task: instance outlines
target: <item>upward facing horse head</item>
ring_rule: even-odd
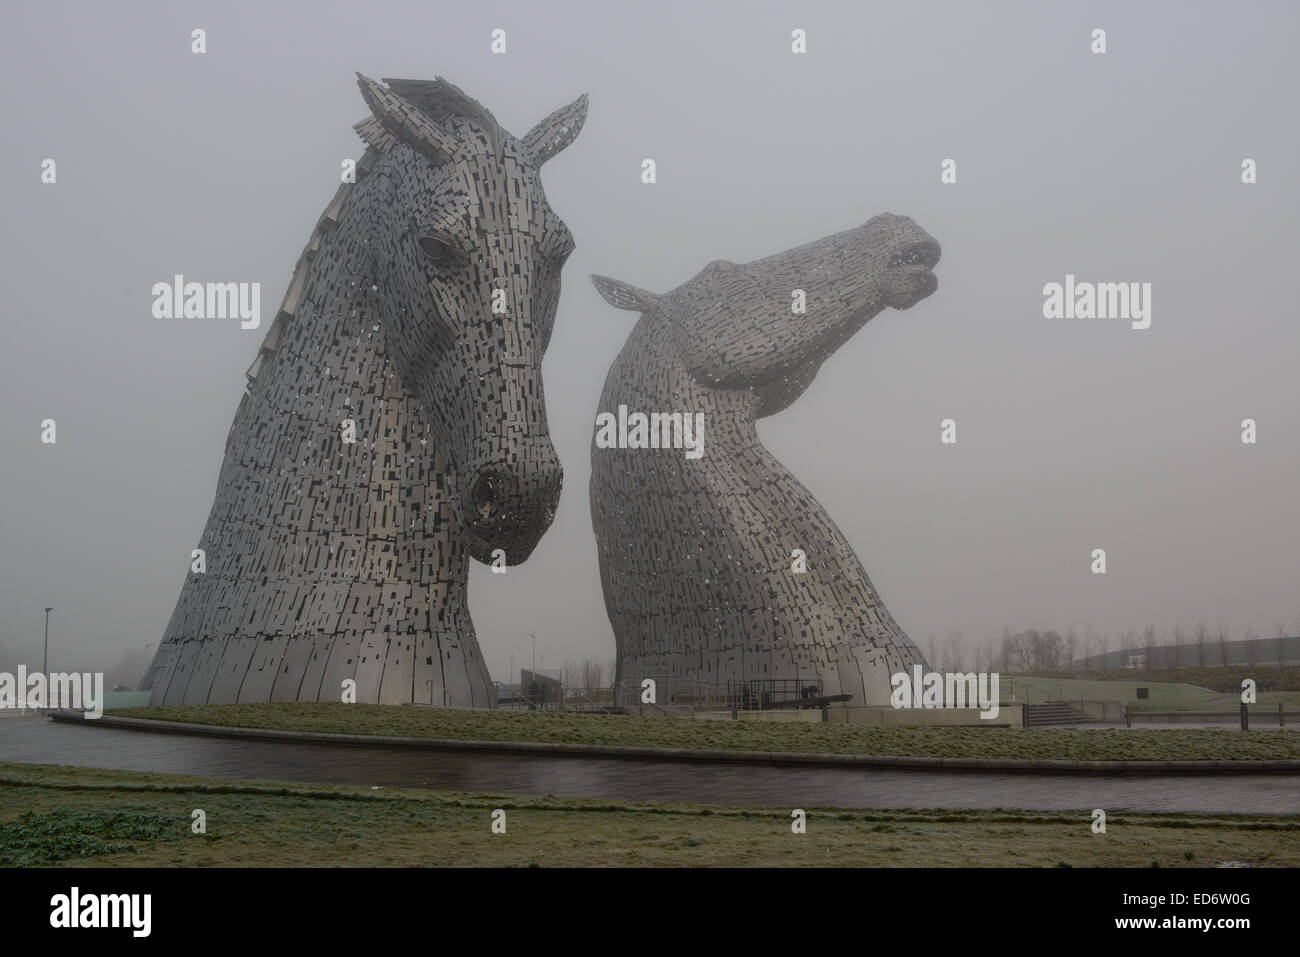
[[[504,131],[486,109],[446,81],[385,80],[387,88],[359,75],[358,82],[374,116],[357,129],[383,155],[368,174],[383,201],[372,204],[366,242],[386,329],[387,350],[405,387],[420,400],[430,420],[436,449],[450,477],[453,517],[464,532],[468,554],[485,563],[501,548],[509,565],[526,559],[550,524],[561,492],[562,470],[547,427],[540,365],[552,332],[560,290],[560,269],[574,246],[570,231],[548,205],[538,176],[541,165],[576,139],[587,113],[585,96],[551,114],[520,139]]]
[[[886,306],[906,310],[934,292],[938,284],[932,269],[940,257],[940,245],[909,217],[884,213],[857,227],[745,264],[716,259],[692,279],[662,296],[601,275],[591,277],[602,297],[613,306],[650,315],[670,328],[673,347],[693,380],[704,388],[752,392],[758,399],[757,416],[768,416],[786,407],[805,390],[824,361]]]
[[[605,598],[619,653],[618,681],[694,674],[710,681],[787,681],[801,688],[814,675],[827,695],[851,694],[857,703],[882,704],[890,700],[891,676],[925,659],[887,610],[850,545],[811,493],[762,446],[754,422],[788,407],[810,385],[823,362],[884,308],[908,309],[937,290],[938,243],[908,217],[882,214],[859,226],[747,264],[716,260],[681,286],[660,296],[607,277],[591,277],[609,304],[643,314],[608,374],[599,409],[687,409],[709,424],[709,445],[694,464],[651,442],[614,446],[594,440],[590,499]],[[657,548],[627,548],[627,542],[656,542]]]

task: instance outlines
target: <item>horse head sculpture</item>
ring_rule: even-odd
[[[923,661],[919,651],[890,615],[848,542],[813,496],[759,441],[755,420],[784,409],[808,388],[824,360],[887,306],[906,310],[935,291],[939,244],[909,218],[884,213],[858,227],[746,264],[717,260],[671,292],[655,294],[607,277],[591,277],[610,305],[642,314],[606,378],[591,455],[590,500],[606,605],[618,649],[618,681],[632,690],[649,678],[667,695],[676,681],[702,682],[774,700],[802,696],[810,687],[866,705],[889,702],[891,675]],[[697,421],[688,456],[652,424]],[[651,426],[613,442],[614,420]]]
[[[372,212],[373,231],[368,244],[388,325],[388,349],[406,386],[420,399],[432,423],[436,445],[457,486],[452,505],[472,557],[485,562],[500,548],[508,565],[524,561],[551,522],[561,489],[562,470],[548,433],[540,366],[552,332],[559,296],[561,267],[575,246],[570,231],[547,203],[538,175],[541,165],[575,138],[587,113],[585,96],[552,114],[520,140],[502,130],[488,111],[444,81],[387,80],[388,90],[361,76],[361,89],[379,125],[374,141],[394,140],[369,175],[381,194]]]
[[[520,139],[503,130],[489,111],[447,81],[386,80],[387,86],[357,77],[372,115],[355,128],[369,147],[320,220],[297,264],[287,295],[248,374],[249,383],[230,431],[214,504],[168,629],[142,685],[158,703],[319,700],[491,707],[496,701],[469,615],[466,596],[469,559],[514,565],[526,559],[552,521],[563,475],[548,432],[540,367],[555,322],[562,265],[574,246],[570,233],[546,202],[537,171],[579,134],[588,108],[585,95],[547,117]]]

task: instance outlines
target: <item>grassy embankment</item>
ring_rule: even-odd
[[[1098,760],[1300,760],[1300,734],[1294,728],[1246,733],[1233,730],[1169,729],[1099,729],[1095,730],[994,728],[879,728],[821,724],[782,724],[581,714],[461,710],[332,703],[281,703],[133,708],[110,713],[130,717],[243,727],[491,741],[554,742],[682,748],[957,757]]]
[[[1237,714],[1240,706],[1240,690],[1228,693],[1186,683],[1174,682],[1159,682],[1135,678],[1097,680],[1078,678],[1000,676],[1000,688],[1005,699],[1013,690],[1018,700],[1036,703],[1051,700],[1077,701],[1081,698],[1090,700],[1127,702],[1135,712],[1186,711],[1219,711]],[[1281,701],[1289,711],[1300,711],[1300,691],[1257,692],[1257,703],[1250,706],[1251,713],[1259,715],[1261,719],[1271,718]],[[1149,698],[1137,699],[1137,688],[1148,688]],[[1275,679],[1280,685],[1284,679]]]
[[[1104,834],[1092,834],[1090,812],[851,810],[807,808],[807,834],[791,834],[790,809],[712,807],[257,782],[78,768],[0,763],[0,866],[724,866],[994,866],[1201,867],[1233,862],[1261,866],[1300,866],[1300,816],[1113,813]],[[507,833],[490,833],[492,810],[506,810]],[[206,812],[207,834],[191,833],[192,810]]]
[[[1251,678],[1261,687],[1268,685],[1273,691],[1300,691],[1300,663],[1278,666],[1275,661],[1269,663],[1193,666],[1153,669],[1125,669],[1085,672],[1072,671],[1050,672],[1035,672],[1031,676],[1053,680],[1082,680],[1097,683],[1110,680],[1130,681],[1143,684],[1158,683],[1179,683],[1223,693],[1239,692],[1243,678]],[[1003,687],[1011,672],[1002,672]]]

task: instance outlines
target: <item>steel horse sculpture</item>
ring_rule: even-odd
[[[717,260],[679,288],[660,296],[605,277],[591,277],[610,305],[642,314],[607,376],[596,420],[610,432],[593,440],[590,500],[606,607],[618,646],[618,685],[637,694],[645,677],[661,688],[682,676],[716,685],[784,680],[792,693],[820,678],[822,695],[851,694],[853,704],[889,704],[891,675],[925,660],[889,613],[847,541],[809,491],[761,445],[755,420],[783,410],[809,386],[824,360],[886,306],[905,310],[935,290],[939,245],[910,219],[886,214],[845,232],[745,265]],[[674,436],[680,419],[696,448],[685,454]]]
[[[540,368],[556,315],[562,265],[573,248],[572,235],[546,202],[537,171],[578,136],[588,109],[585,95],[550,115],[520,139],[503,130],[489,111],[445,80],[373,80],[357,78],[372,115],[355,127],[367,146],[353,184],[345,183],[325,211],[300,259],[283,304],[248,375],[249,382],[228,436],[214,504],[170,623],[142,685],[154,704],[340,700],[350,686],[357,702],[418,702],[453,707],[491,707],[495,699],[466,603],[468,561],[522,563],[551,523],[563,474],[548,433]]]

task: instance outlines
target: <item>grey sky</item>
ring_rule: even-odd
[[[362,152],[351,125],[366,114],[352,74],[451,79],[518,134],[583,91],[592,97],[585,132],[542,172],[549,201],[577,238],[544,371],[552,433],[567,475],[557,520],[530,560],[501,577],[475,567],[469,593],[480,643],[495,678],[528,662],[530,631],[547,666],[614,651],[600,592],[586,490],[593,421],[604,376],[635,318],[605,305],[585,277],[593,271],[666,292],[718,257],[744,262],[858,225],[881,211],[910,215],[944,246],[937,293],[906,313],[885,311],[826,363],[805,396],[759,428],[766,445],[811,489],[850,540],[894,616],[924,649],[928,633],[982,640],[1008,626],[1104,631],[1225,620],[1233,636],[1300,620],[1300,441],[1296,371],[1297,78],[1300,9],[1293,4],[787,3],[369,3],[359,4],[8,4],[0,15],[0,197],[5,211],[0,272],[6,323],[0,373],[0,670],[40,662],[42,606],[55,605],[51,667],[101,668],[161,637],[210,506],[225,439],[251,362],[309,232],[337,186],[341,160]],[[149,287],[178,273],[200,281],[261,281],[264,326],[153,320]],[[1152,282],[1153,325],[1043,319],[1043,285],[1069,273],[1083,280]],[[957,420],[958,445],[940,446],[939,421]],[[41,419],[57,420],[58,445],[39,443]],[[1240,421],[1258,420],[1259,444],[1241,444]],[[1259,183],[1240,184],[1242,158],[1258,161]],[[1106,28],[1109,53],[1090,54],[1089,33]],[[1105,547],[1109,573],[1091,575],[1089,553]],[[939,163],[957,160],[958,184],[940,185]],[[489,32],[506,29],[508,54],[491,55]],[[190,30],[206,29],[208,53],[190,54]],[[43,158],[57,160],[57,185],[39,183]],[[794,27],[808,31],[808,54],[789,52]],[[644,157],[658,161],[658,184],[639,182]]]

